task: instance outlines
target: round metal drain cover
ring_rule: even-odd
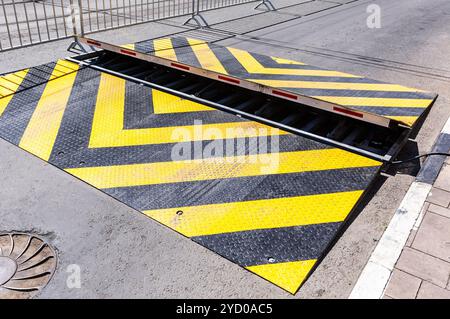
[[[0,233],[0,299],[10,298],[15,299],[29,298],[36,294],[39,290],[46,286],[55,271],[56,265],[56,256],[54,250],[45,242],[41,239],[32,235],[20,233]]]

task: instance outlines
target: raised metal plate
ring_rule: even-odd
[[[83,43],[96,47],[171,67],[267,94],[331,112],[387,127],[396,122],[413,127],[432,105],[437,96],[436,94],[395,84],[386,83],[343,72],[328,70],[296,61],[253,53],[243,50],[230,47],[226,47],[196,39],[175,36],[148,40],[120,46],[84,38],[79,38]]]
[[[0,114],[0,136],[48,162],[64,170],[191,239],[292,293],[296,291],[333,241],[341,226],[378,172],[382,164],[377,161],[260,124],[89,68],[85,68],[49,82],[15,94]],[[185,157],[174,159],[174,152]],[[260,148],[267,141],[268,149]]]

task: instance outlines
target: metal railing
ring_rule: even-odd
[[[44,2],[19,0],[0,0],[0,51],[10,48],[45,42],[70,36],[74,33],[68,22],[71,16],[70,8],[69,11],[63,0],[53,0]]]
[[[201,17],[200,12],[246,3],[260,1],[262,0],[40,0],[0,0],[0,51],[70,37],[76,34],[86,34],[163,19],[189,15],[200,25],[205,25],[197,21],[197,17]]]

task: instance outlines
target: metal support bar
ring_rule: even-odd
[[[84,29],[83,17],[83,13],[82,0],[78,0],[78,14],[80,26],[80,31],[82,37],[85,34]]]
[[[79,42],[77,37],[75,37],[74,41],[71,43],[67,49],[68,52],[79,54],[89,53],[89,51],[84,47],[82,43]],[[91,45],[90,49],[95,52],[96,50]]]
[[[258,9],[263,6],[269,11],[275,11],[277,10],[273,4],[272,4],[270,0],[263,0],[253,9]]]
[[[185,25],[191,25],[190,21],[194,21],[196,24],[197,25],[201,27],[209,27],[209,25],[202,15],[200,14],[193,14],[187,21],[182,24]]]
[[[182,25],[187,25],[192,24],[189,22],[194,21],[198,27],[209,27],[209,25],[202,15],[200,13],[200,1],[198,0],[192,0],[192,13],[191,17]]]

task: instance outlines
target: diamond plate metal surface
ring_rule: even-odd
[[[211,77],[215,79],[217,73],[231,76],[238,80],[237,85],[244,86],[243,82],[253,82],[267,88],[278,89],[283,92],[272,92],[282,97],[293,99],[305,104],[313,103],[316,108],[318,103],[313,101],[321,101],[344,107],[338,112],[345,114],[362,118],[367,114],[371,114],[397,121],[412,127],[432,104],[437,96],[436,94],[395,84],[386,83],[347,73],[325,69],[300,62],[282,58],[268,56],[230,47],[226,47],[193,38],[174,36],[165,38],[152,39],[138,42],[127,47],[137,52],[181,63],[199,69],[204,73],[211,72]],[[312,98],[308,102],[301,97]],[[195,72],[188,69],[183,70],[189,72]],[[295,94],[290,97],[289,92]],[[246,87],[252,89],[256,87]]]
[[[380,169],[381,163],[358,155],[285,132],[189,101],[184,100],[89,68],[85,68],[13,95],[0,116],[0,136],[48,162],[62,169],[176,231],[292,293],[296,291],[333,241],[340,228]],[[185,159],[173,159],[173,149],[182,147],[189,156]],[[278,148],[261,150],[257,147],[261,141],[278,144]],[[181,130],[190,133],[180,140],[174,132]],[[234,145],[232,153],[223,154],[230,142]],[[6,264],[4,278],[13,270]],[[232,136],[220,135],[228,129],[232,129]],[[196,130],[202,132],[201,136],[189,135]],[[264,167],[276,160],[276,165],[268,169]],[[213,129],[217,134],[207,135],[207,129]],[[267,161],[257,161],[261,153]],[[201,119],[201,124],[195,123],[195,119]]]

